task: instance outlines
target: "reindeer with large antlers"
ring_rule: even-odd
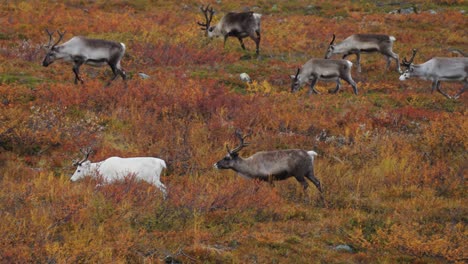
[[[49,36],[49,42],[46,46],[48,50],[42,64],[45,68],[56,60],[61,60],[73,63],[73,71],[75,75],[75,85],[79,81],[83,84],[83,80],[79,75],[79,70],[81,65],[85,64],[98,67],[106,65],[110,66],[114,75],[108,83],[108,85],[120,75],[124,81],[126,79],[126,75],[120,64],[125,52],[125,44],[106,40],[85,38],[81,36],[75,36],[68,41],[60,45],[57,44],[62,40],[65,33],[58,32],[60,38],[52,45],[54,32],[50,32],[47,28],[46,31]]]
[[[90,148],[80,150],[84,155],[83,159],[79,161],[75,161],[72,165],[77,166],[76,172],[71,176],[71,181],[76,181],[86,176],[97,177],[101,176],[105,182],[110,182],[123,179],[129,175],[134,175],[136,179],[145,181],[158,187],[162,192],[165,198],[167,194],[166,187],[160,182],[160,176],[163,169],[166,168],[166,164],[164,160],[152,157],[141,157],[129,158],[111,157],[103,161],[95,163],[91,163],[88,159],[92,151]]]
[[[239,175],[248,179],[257,179],[270,182],[287,179],[294,176],[299,183],[303,186],[304,191],[309,187],[306,178],[314,184],[321,193],[323,191],[319,180],[315,177],[313,161],[317,153],[313,151],[309,151],[298,149],[293,149],[270,151],[266,151],[258,152],[248,158],[241,158],[237,153],[250,143],[244,141],[251,133],[243,136],[241,131],[237,130],[235,133],[240,142],[238,146],[231,151],[226,144],[227,154],[225,157],[214,164],[214,168],[219,169],[231,169],[238,173]]]
[[[352,54],[355,54],[357,58],[357,64],[358,72],[361,72],[360,55],[362,53],[367,53],[378,52],[385,56],[387,61],[386,68],[390,68],[391,58],[396,61],[397,70],[401,73],[399,62],[399,56],[392,51],[393,44],[396,39],[395,37],[381,34],[355,34],[350,36],[338,44],[334,44],[335,38],[335,34],[333,34],[333,38],[329,45],[326,53],[325,58],[328,59],[334,54],[343,54],[342,60],[343,59]]]
[[[418,77],[422,79],[432,81],[432,92],[436,90],[447,98],[452,99],[450,98],[457,99],[468,88],[468,57],[456,57],[452,58],[436,57],[422,64],[413,64],[413,61],[416,54],[417,50],[413,49],[412,56],[408,62],[405,57],[401,65],[407,69],[399,78],[402,82],[403,81],[412,77]],[[452,97],[440,89],[440,81],[459,81],[464,83],[464,85],[458,93]]]
[[[213,8],[208,5],[205,9],[202,5],[200,8],[205,17],[205,23],[197,22],[201,27],[202,30],[206,31],[206,35],[211,38],[223,36],[225,45],[228,37],[236,37],[239,41],[243,50],[246,49],[242,38],[250,37],[256,44],[256,54],[259,55],[260,35],[260,28],[261,14],[252,12],[245,12],[237,13],[231,12],[222,17],[220,21],[215,26],[211,26],[211,22],[213,17],[214,12]]]

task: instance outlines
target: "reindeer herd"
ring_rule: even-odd
[[[392,58],[396,64],[396,70],[402,75],[398,78],[402,81],[414,77],[432,81],[432,91],[436,90],[449,99],[458,99],[468,86],[468,57],[447,58],[436,57],[422,64],[412,64],[417,51],[413,49],[413,54],[408,62],[405,58],[400,65],[399,55],[392,51],[396,37],[380,34],[353,34],[336,45],[334,33],[324,58],[313,58],[308,61],[292,76],[291,92],[296,92],[306,83],[310,84],[309,94],[318,92],[314,87],[319,80],[336,82],[336,87],[331,93],[337,93],[341,87],[340,79],[351,85],[355,94],[358,94],[357,83],[352,79],[351,72],[353,63],[346,59],[349,55],[356,54],[357,70],[361,72],[361,53],[379,53],[386,57],[388,71]],[[298,149],[267,151],[259,152],[245,159],[239,156],[239,151],[249,144],[243,141],[252,133],[244,136],[238,129],[235,134],[241,143],[234,149],[227,148],[227,156],[214,164],[214,168],[235,170],[242,177],[270,182],[295,177],[305,191],[308,187],[307,178],[322,192],[320,181],[315,177],[313,163],[317,152]],[[119,76],[126,82],[126,74],[120,64],[126,49],[125,44],[112,41],[76,36],[58,46],[65,33],[58,32],[59,38],[53,45],[53,32],[46,30],[49,37],[48,50],[42,64],[46,67],[57,60],[72,62],[75,76],[75,84],[83,81],[79,74],[80,65],[103,66],[108,65],[114,74],[108,85]],[[85,156],[81,161],[73,163],[77,168],[70,180],[75,181],[85,176],[101,176],[106,181],[121,179],[129,174],[154,185],[160,189],[165,198],[167,194],[166,187],[160,182],[160,174],[166,166],[164,160],[151,157],[127,158],[112,157],[97,163],[91,163],[88,159],[91,149],[81,150]],[[200,6],[206,22],[196,22],[208,37],[224,37],[224,46],[229,36],[238,39],[243,50],[246,50],[243,39],[249,36],[255,43],[257,57],[260,52],[261,32],[260,27],[262,15],[254,12],[228,13],[222,17],[216,25],[211,25],[215,11],[209,6]],[[456,81],[464,83],[462,89],[452,97],[440,89],[440,81]],[[343,54],[342,59],[329,59],[335,54]],[[399,66],[405,67],[403,72]]]

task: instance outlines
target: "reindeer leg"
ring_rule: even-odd
[[[327,206],[327,204],[323,194],[323,190],[320,182],[314,175],[314,174],[313,170],[306,174],[307,179],[308,179],[316,186],[320,193],[320,201],[326,208]]]
[[[447,94],[440,89],[440,81],[437,81],[436,87],[438,92],[440,93],[449,99],[452,99],[452,97]]]
[[[243,50],[246,50],[245,46],[243,42],[243,39],[240,37],[238,37],[238,39],[240,43]]]
[[[224,41],[223,48],[225,49],[226,42],[228,37],[227,33],[225,36],[224,34]]]
[[[392,52],[391,54],[392,54],[391,58],[393,58],[396,62],[397,69],[398,73],[401,73],[399,74],[403,73],[400,67],[399,59],[399,55],[395,53]]]
[[[339,78],[338,78],[336,82],[336,88],[332,91],[330,93],[334,94],[338,92],[340,90],[341,86]]]
[[[357,52],[356,55],[357,62],[358,72],[361,73],[361,69],[360,58],[361,60],[360,56],[360,52]]]
[[[397,69],[397,71],[401,74],[402,72],[400,67],[399,58],[398,54],[397,54],[390,50],[384,50],[382,54],[385,56],[386,56],[387,61],[387,65],[386,69],[388,70],[390,66],[391,62],[390,59],[394,59],[396,63]]]
[[[344,80],[349,84],[351,85],[356,96],[357,94],[358,96],[358,92],[357,85],[354,80],[353,80],[351,76],[346,76],[342,79]]]
[[[310,85],[310,89],[308,93],[309,97],[312,93],[319,94],[321,94],[314,88],[316,84],[317,83],[319,78],[318,77],[314,77],[312,80],[311,84]]]
[[[305,203],[309,203],[310,202],[310,198],[308,194],[307,190],[309,186],[309,185],[303,175],[299,176],[295,176],[296,180],[303,186],[304,200]]]
[[[462,87],[462,89],[452,98],[454,99],[458,99],[463,92],[465,92],[465,91],[468,86],[468,82],[465,82],[464,87]]]
[[[255,33],[252,33],[249,35],[251,39],[255,42],[256,46],[256,54],[258,57],[259,53],[259,48],[261,36],[260,35],[260,31],[256,30]]]
[[[320,181],[316,178],[313,171],[310,171],[310,172],[306,174],[306,178],[310,180],[317,188],[322,194],[322,189]]]
[[[387,71],[390,67],[391,63],[390,57],[386,55],[384,55],[386,59],[386,69]]]
[[[80,66],[84,63],[84,61],[79,59],[75,59],[73,69],[74,75],[75,73],[75,78],[74,83],[77,84],[78,84],[78,79],[83,85],[84,81],[79,77],[79,70]]]
[[[155,183],[158,188],[160,189],[163,194],[163,199],[166,200],[167,198],[167,189],[165,185],[160,182],[156,183]]]
[[[119,74],[119,70],[117,69],[115,65],[109,63],[109,65],[111,68],[114,75],[109,81],[106,86],[109,86],[113,80],[114,81],[117,78]]]
[[[124,81],[127,79],[126,74],[126,73],[122,68],[120,64],[120,60],[116,65],[116,67],[120,76],[121,76]]]
[[[435,80],[437,81],[433,81],[432,84],[432,88],[431,93],[433,93],[436,89],[437,85],[439,81]]]

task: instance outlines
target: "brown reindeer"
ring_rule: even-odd
[[[210,38],[223,36],[224,40],[224,47],[228,37],[236,37],[239,41],[243,50],[246,49],[242,38],[250,37],[256,43],[256,54],[259,55],[260,35],[260,28],[261,14],[252,12],[247,12],[237,13],[231,12],[222,17],[220,21],[214,26],[210,26],[214,12],[213,8],[208,7],[200,7],[205,17],[205,23],[197,22]]]
[[[303,186],[304,191],[308,188],[309,184],[307,183],[306,178],[314,184],[321,193],[323,191],[319,180],[315,177],[313,161],[317,153],[313,151],[308,151],[300,149],[293,149],[258,152],[247,158],[242,158],[237,153],[250,143],[244,142],[245,138],[251,135],[250,133],[243,137],[241,130],[237,130],[235,133],[240,142],[238,146],[231,151],[227,145],[227,154],[225,157],[214,164],[214,168],[219,169],[231,169],[238,173],[239,175],[248,179],[257,179],[270,182],[274,181],[283,180],[293,177]]]

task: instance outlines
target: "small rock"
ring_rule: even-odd
[[[407,8],[402,8],[390,11],[389,14],[408,14],[417,13],[417,11],[415,7],[411,7]]]
[[[138,74],[142,79],[146,79],[150,78],[150,76],[142,72],[139,72]]]
[[[240,79],[244,82],[251,83],[252,81],[250,77],[247,73],[241,73],[240,75]]]
[[[336,245],[335,250],[339,251],[343,251],[350,252],[350,253],[354,252],[353,248],[351,246],[343,244],[337,246]]]

